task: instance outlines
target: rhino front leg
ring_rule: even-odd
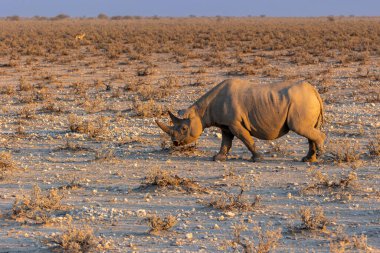
[[[252,137],[247,129],[245,128],[240,124],[236,125],[234,125],[230,127],[230,129],[233,134],[234,135],[242,141],[252,154],[252,161],[255,162],[262,160],[262,156],[256,151],[255,144]]]
[[[214,156],[213,159],[215,161],[224,161],[227,159],[227,155],[231,148],[234,135],[227,129],[222,129],[222,142],[219,153]]]

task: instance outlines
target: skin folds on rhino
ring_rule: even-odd
[[[291,130],[298,134],[307,138],[309,143],[309,150],[307,154],[302,160],[312,162],[317,160],[317,151],[322,149],[325,138],[325,134],[320,131],[323,120],[323,106],[321,98],[315,88],[307,82],[285,82],[266,85],[251,83],[247,81],[230,79],[222,82],[205,94],[182,114],[181,119],[168,112],[174,126],[168,126],[158,121],[155,121],[163,131],[170,135],[174,145],[184,145],[196,141],[204,129],[212,126],[219,127],[222,132],[222,143],[219,153],[214,156],[214,160],[225,161],[235,136],[242,141],[252,154],[252,161],[261,160],[261,156],[256,150],[252,136],[264,140],[271,140],[279,138]]]

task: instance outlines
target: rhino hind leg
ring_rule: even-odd
[[[305,162],[316,162],[317,160],[317,146],[315,142],[309,139],[308,138],[309,146],[309,150],[306,156],[302,158],[302,161]]]
[[[302,160],[302,161],[307,162],[313,162],[317,161],[317,156],[322,152],[323,148],[324,141],[326,137],[325,134],[318,129],[314,128],[310,128],[312,129],[304,130],[292,130],[294,131],[298,134],[307,138],[309,143],[309,149],[308,153]]]
[[[230,127],[230,129],[233,135],[240,139],[242,141],[252,154],[252,158],[250,159],[254,162],[257,162],[262,160],[262,158],[261,154],[256,151],[256,149],[254,141],[248,130],[245,128],[240,124],[236,125],[234,125]]]
[[[224,161],[227,159],[227,155],[230,150],[232,146],[232,143],[234,136],[229,130],[222,130],[222,142],[219,153],[214,156],[213,159],[215,161]]]

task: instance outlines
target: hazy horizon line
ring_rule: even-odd
[[[0,19],[8,18],[13,17],[18,17],[23,19],[44,18],[54,18],[62,15],[67,16],[64,18],[70,19],[68,18],[75,19],[101,19],[98,15],[105,15],[104,19],[110,19],[114,17],[129,18],[311,18],[334,17],[364,17],[373,18],[380,17],[380,15],[356,15],[352,14],[348,15],[340,14],[342,15],[310,15],[306,16],[298,15],[289,16],[283,15],[268,15],[264,14],[258,15],[191,15],[193,14],[187,15],[128,15],[109,15],[105,13],[100,13],[96,15],[92,16],[72,16],[68,14],[64,13],[60,13],[55,15],[41,15],[25,16],[14,14],[15,15],[0,16]]]

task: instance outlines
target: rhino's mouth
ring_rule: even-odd
[[[185,145],[189,143],[190,142],[186,141],[186,137],[185,139],[178,140],[174,140],[172,141],[174,146],[181,146]]]

